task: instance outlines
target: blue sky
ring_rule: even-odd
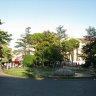
[[[13,41],[11,42],[11,46],[14,46],[16,39],[20,37],[20,33],[21,34],[25,32],[25,28],[29,26],[30,28],[31,26],[31,31],[32,33],[37,32],[41,32],[45,30],[48,30],[56,32],[56,30],[55,30],[58,25],[64,25],[64,28],[68,30],[66,32],[69,36],[76,37],[80,37],[85,35],[86,33],[85,28],[88,28],[88,26],[96,27],[96,0],[0,0],[0,19],[4,22],[5,22],[4,24],[0,26],[0,29],[2,29],[9,32],[9,33],[13,34]]]

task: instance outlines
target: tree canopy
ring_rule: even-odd
[[[87,37],[87,40],[89,38],[90,42],[87,43],[85,46],[83,46],[83,48],[82,48],[82,53],[84,53],[82,54],[85,60],[85,65],[86,67],[93,66],[93,67],[96,67],[96,63],[95,63],[96,62],[96,29],[93,27],[90,26],[88,29],[85,30],[87,31],[87,36],[85,37],[86,40],[86,37]],[[88,36],[88,37],[87,37]]]
[[[28,49],[30,45],[30,31],[31,27],[27,27],[25,30],[25,34],[21,34],[21,38],[18,39],[16,43],[18,44],[14,47],[19,48],[17,49],[22,51],[20,52],[23,52],[24,55],[26,55],[30,53]]]
[[[8,47],[9,44],[12,39],[12,37],[11,39],[12,34],[7,34],[9,33],[1,30],[0,31],[0,58],[2,58],[2,62],[7,62],[11,61],[12,57],[11,52],[11,48]],[[0,25],[3,24],[0,19]]]
[[[90,27],[86,29],[88,37],[89,36],[96,36],[96,31],[95,27],[88,26]]]
[[[7,34],[9,33],[1,30],[0,31],[0,45],[7,44],[12,40],[11,36],[13,35],[11,34]]]

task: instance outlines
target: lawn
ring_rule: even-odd
[[[39,69],[41,68],[37,69],[39,68],[34,69],[33,67],[33,69],[23,68],[22,69],[18,68],[19,69],[14,69],[4,70],[4,73],[7,74],[15,76],[23,77],[27,77],[38,78],[45,78],[49,76],[47,75],[46,74],[46,73],[50,73],[48,69]],[[45,74],[44,75],[44,73],[45,73]]]
[[[4,70],[4,73],[7,74],[16,76],[25,77],[26,75],[25,76],[26,70],[27,69],[11,69],[7,70]]]
[[[26,68],[21,68],[23,69],[19,68],[18,69],[14,69],[4,70],[4,73],[15,76],[24,77],[37,78],[51,78],[64,79],[80,79],[84,78],[85,80],[85,78],[90,79],[88,78],[92,79],[94,77],[80,77],[66,76],[55,76],[55,78],[52,74],[53,71],[49,69],[39,68],[32,68],[34,69],[30,68],[32,69]],[[80,69],[76,70],[76,72],[80,73],[84,72],[82,73],[86,72],[91,73],[87,70],[83,69]],[[95,71],[96,71],[96,70],[95,69]]]

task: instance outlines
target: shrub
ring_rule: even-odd
[[[35,62],[36,61],[36,57],[33,55],[27,55],[25,56],[24,56],[23,60],[23,64],[28,67],[32,67],[32,66]]]

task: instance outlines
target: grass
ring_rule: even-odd
[[[37,78],[47,78],[49,76],[40,74],[39,73],[47,71],[44,69],[34,69],[22,68],[23,69],[17,68],[19,69],[14,69],[4,70],[4,73],[10,75],[15,76],[24,77]],[[33,73],[38,73],[36,74],[31,74]]]
[[[26,69],[10,69],[8,70],[4,70],[4,73],[7,74],[15,76],[25,77],[26,75],[25,76]]]
[[[19,69],[14,69],[4,70],[4,73],[15,76],[23,77],[36,78],[45,78],[58,79],[65,79],[63,80],[68,79],[68,80],[73,79],[73,80],[76,79],[93,79],[96,77],[78,77],[64,76],[58,76],[54,77],[56,76],[51,76],[51,70],[50,69],[46,69],[38,68],[40,69],[36,68],[31,69],[33,68],[30,69],[26,68],[21,68],[23,69],[17,68]],[[80,72],[85,71],[85,69],[79,69],[81,70],[77,70]],[[41,74],[45,72],[48,72],[48,74]],[[96,71],[96,70],[95,69],[95,71]]]

